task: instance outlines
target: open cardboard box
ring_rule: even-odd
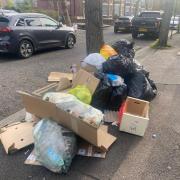
[[[122,131],[137,135],[141,136],[145,136],[144,135],[149,123],[149,102],[134,98],[130,97],[128,97],[126,101],[123,115],[120,126],[120,131]]]
[[[76,117],[71,114],[56,107],[56,105],[50,102],[45,101],[38,97],[24,92],[19,92],[21,95],[26,111],[40,118],[49,118],[55,121],[74,132],[82,138],[104,151],[107,151],[111,144],[117,139],[106,131],[100,126],[99,128],[96,128],[90,125],[83,121],[79,118]],[[92,94],[93,94],[97,87],[100,81],[91,74],[81,69],[77,74],[73,80],[72,83],[72,88],[78,85],[86,85],[89,89]],[[65,92],[67,91],[66,89]]]

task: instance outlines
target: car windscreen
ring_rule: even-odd
[[[8,18],[4,17],[0,17],[0,27],[7,27],[9,24],[10,20]]]
[[[160,18],[160,13],[152,12],[144,12],[146,13],[141,13],[139,17],[146,17],[149,18],[147,17],[154,18]]]
[[[117,18],[120,20],[127,21],[131,20],[128,18]]]

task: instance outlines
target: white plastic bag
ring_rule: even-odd
[[[98,68],[98,70],[102,68],[102,64],[106,61],[105,59],[101,54],[97,53],[91,53],[93,54],[89,54],[82,62],[81,65],[82,67],[86,67],[87,64],[91,65],[96,67],[97,70]]]

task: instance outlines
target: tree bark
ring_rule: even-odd
[[[141,0],[136,0],[135,5],[135,12],[134,16],[136,17],[138,15],[139,11],[139,4]]]
[[[103,36],[103,26],[102,9],[102,0],[86,0],[85,3],[85,10],[86,28],[86,46],[87,54],[93,53],[97,53],[101,50],[100,49],[104,43]]]
[[[164,5],[164,12],[162,20],[160,29],[159,42],[159,46],[161,47],[165,47],[167,46],[168,38],[169,30],[169,26],[173,12],[173,11],[174,0],[173,1],[173,2],[168,0],[165,0]]]
[[[67,6],[67,1],[65,0],[60,0],[63,13],[63,14],[65,21],[66,25],[68,26],[72,26],[71,20],[69,14]]]

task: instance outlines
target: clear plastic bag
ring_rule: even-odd
[[[42,119],[42,120],[38,122],[34,129],[34,135],[35,155],[36,157],[38,162],[39,162],[45,167],[53,172],[58,173],[67,173],[68,170],[71,164],[73,158],[76,154],[77,146],[76,138],[75,134],[71,131],[66,129],[55,122],[49,119]]]
[[[99,110],[89,105],[84,103],[79,100],[74,96],[70,94],[62,93],[47,93],[43,98],[43,99],[51,102],[56,104],[57,107],[72,114],[77,117],[81,119],[87,123],[97,128],[99,127],[103,119],[103,113]]]

